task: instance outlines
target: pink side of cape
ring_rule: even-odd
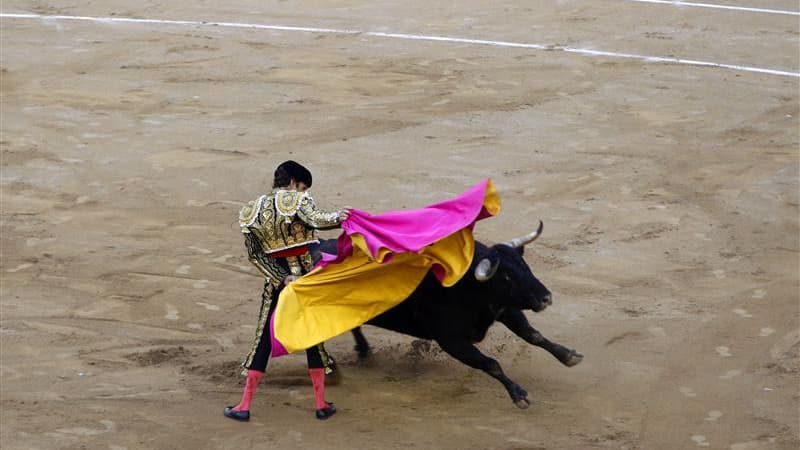
[[[380,249],[385,248],[393,253],[416,252],[466,227],[473,227],[475,222],[492,215],[483,206],[489,179],[485,179],[457,197],[419,209],[404,211],[395,211],[374,215],[362,210],[352,209],[349,218],[342,223],[343,232],[338,239],[338,250],[337,255],[324,254],[317,267],[322,267],[340,262],[353,253],[351,235],[356,234],[363,236],[372,257],[376,258]],[[274,337],[274,314],[269,323],[273,357],[287,354],[286,348]],[[433,270],[438,279],[442,279],[441,269],[434,265]],[[380,263],[387,263],[392,259],[390,255]]]
[[[269,328],[271,344],[271,356],[276,357],[286,355],[289,353],[286,349],[275,336],[274,329],[274,313],[270,318],[269,324]]]
[[[352,253],[351,235],[356,234],[363,236],[372,257],[377,257],[379,249],[384,248],[394,253],[417,252],[427,246],[464,228],[473,226],[476,221],[492,215],[483,208],[484,200],[489,179],[485,179],[457,197],[419,209],[404,211],[393,211],[376,215],[361,210],[353,209],[349,218],[341,225],[344,231],[338,239],[338,256],[324,255],[319,265],[323,266],[340,261]]]

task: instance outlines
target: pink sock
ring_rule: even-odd
[[[249,411],[252,400],[259,384],[264,373],[256,370],[248,370],[245,387],[243,393],[241,402],[232,409],[236,411]]]
[[[323,368],[319,368],[317,369],[309,369],[309,373],[312,381],[315,398],[316,409],[323,409],[329,407],[325,399],[325,374]]]

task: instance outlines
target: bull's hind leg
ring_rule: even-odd
[[[557,343],[552,342],[547,339],[531,326],[522,311],[515,309],[507,309],[497,319],[513,332],[531,344],[543,348],[551,354],[566,366],[570,367],[576,365],[582,361],[583,355],[574,350],[565,347]]]
[[[356,343],[354,349],[357,352],[359,359],[364,359],[368,357],[371,351],[369,344],[362,332],[360,327],[355,327],[351,332],[353,336]]]
[[[523,409],[527,408],[530,404],[527,398],[527,392],[520,386],[505,375],[501,367],[497,361],[481,353],[475,346],[468,342],[464,341],[441,340],[437,339],[436,341],[444,351],[456,359],[473,368],[481,370],[501,382],[508,392],[515,405]]]

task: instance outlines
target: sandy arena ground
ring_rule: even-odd
[[[1,13],[249,23],[456,37],[546,45],[550,50],[384,36],[207,25],[3,17],[2,22],[2,417],[0,445],[3,449],[585,449],[797,449],[799,445],[800,356],[798,79],[800,26],[796,15],[609,0],[520,2],[266,1],[109,1],[4,0]],[[273,360],[247,425],[223,418],[222,407],[238,402],[242,387],[236,368],[250,347],[262,281],[248,262],[235,221],[239,207],[265,190],[275,165],[289,157],[307,164],[316,174],[312,191],[321,207],[353,206],[374,212],[418,207],[451,197],[484,178],[493,177],[505,205],[502,214],[477,226],[477,238],[494,243],[525,233],[541,218],[546,231],[525,255],[534,272],[554,292],[554,306],[529,318],[542,333],[585,354],[583,363],[570,369],[496,325],[479,348],[500,361],[508,375],[529,390],[532,407],[517,410],[499,383],[408,337],[366,327],[376,353],[368,364],[356,361],[350,336],[335,337],[327,347],[340,361],[345,378],[327,391],[341,412],[328,422],[315,421],[303,355]],[[783,71],[789,75],[568,52],[565,47],[698,60]],[[719,0],[726,4],[797,12],[797,0]]]

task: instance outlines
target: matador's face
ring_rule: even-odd
[[[300,192],[305,192],[308,188],[308,186],[303,182],[299,182],[293,179],[289,182],[288,189],[290,190],[294,190]]]

